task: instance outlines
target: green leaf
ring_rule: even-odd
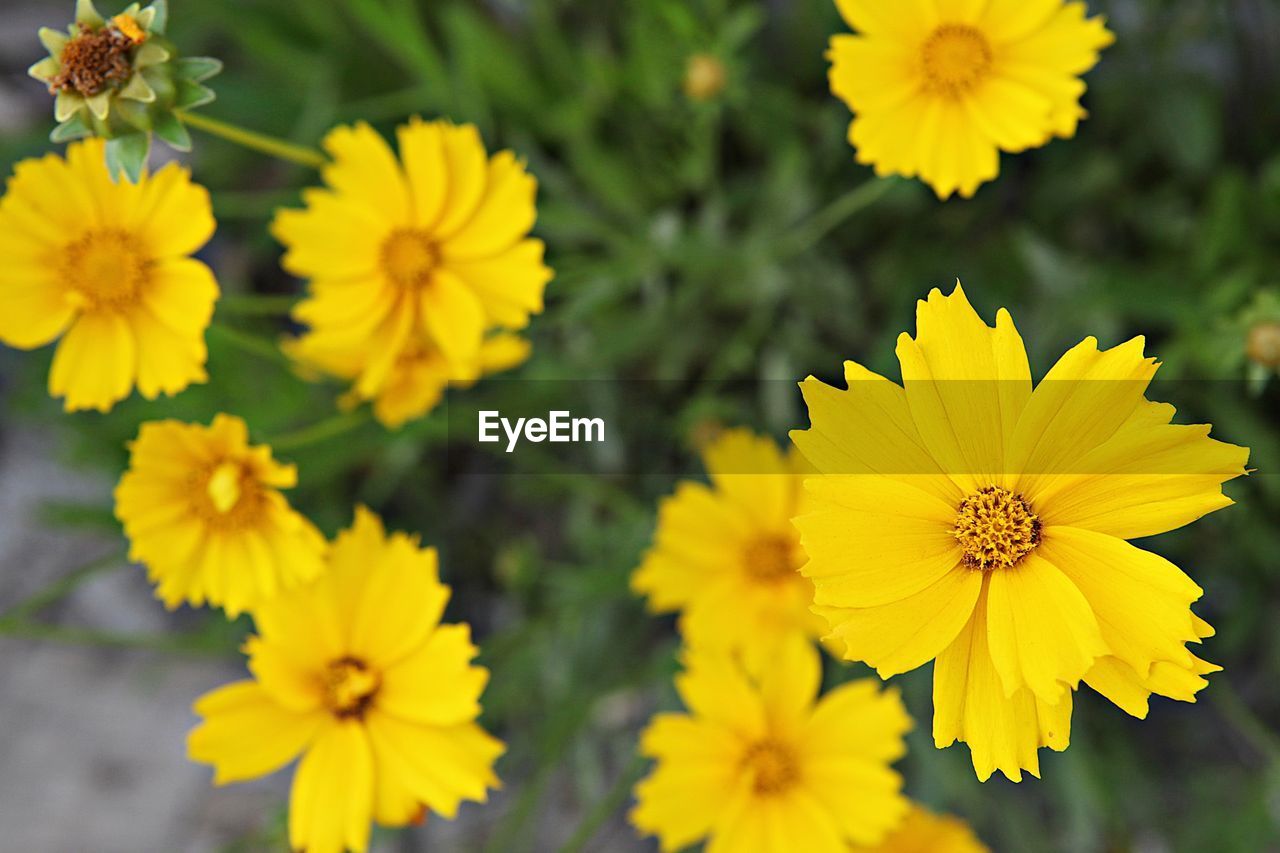
[[[155,11],[155,15],[150,30],[153,34],[164,35],[167,28],[168,12],[168,0],[154,0],[151,6]]]
[[[186,57],[177,59],[172,63],[178,77],[198,83],[217,75],[223,70],[223,61],[210,57]]]
[[[160,139],[176,150],[186,152],[191,150],[192,144],[190,136],[184,124],[171,112],[166,112],[156,117],[153,122],[153,130]]]
[[[216,98],[216,92],[198,83],[187,80],[178,80],[176,87],[176,99],[174,105],[174,109],[192,109],[213,102]]]
[[[92,131],[78,114],[71,119],[56,126],[50,135],[50,140],[55,143],[63,143],[72,141],[92,135]]]
[[[149,153],[150,141],[148,134],[134,133],[108,140],[106,147],[106,163],[112,178],[118,180],[122,173],[132,184],[139,181]]]

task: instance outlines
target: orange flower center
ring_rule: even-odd
[[[67,288],[67,298],[79,307],[91,309],[105,309],[125,307],[135,303],[149,279],[152,262],[143,253],[133,235],[121,229],[103,228],[89,231],[62,251],[62,278]]]
[[[1280,367],[1280,322],[1265,322],[1254,326],[1249,330],[1246,342],[1246,351],[1250,360],[1265,367]]]
[[[381,685],[380,677],[361,660],[351,657],[346,657],[330,662],[322,678],[325,706],[338,718],[361,718],[368,709]]]
[[[406,289],[419,289],[429,284],[433,272],[439,264],[440,258],[439,248],[427,232],[414,229],[398,229],[393,231],[383,243],[380,258],[381,268],[387,279],[397,286]]]
[[[793,543],[785,537],[774,535],[764,535],[748,544],[743,555],[743,565],[748,576],[754,581],[764,584],[778,583],[794,576],[797,570],[796,551]]]
[[[957,97],[977,85],[988,73],[992,64],[992,49],[985,36],[977,28],[960,24],[944,24],[936,29],[924,43],[922,51],[923,67],[929,86],[933,91]]]
[[[1037,546],[1040,540],[1041,524],[1029,505],[1021,496],[996,486],[989,486],[962,501],[953,532],[963,551],[963,562],[971,568],[987,571],[1000,568],[1008,568],[1018,563]]]
[[[59,56],[60,70],[49,82],[50,92],[74,91],[85,97],[97,95],[110,87],[124,84],[133,74],[130,52],[135,43],[131,36],[111,26],[96,31],[86,30],[67,42]]]
[[[769,796],[782,793],[793,786],[799,779],[799,767],[793,750],[788,746],[776,740],[766,738],[751,745],[747,750],[743,758],[743,768],[751,775],[753,791],[758,795]]]
[[[252,471],[238,460],[222,460],[193,476],[192,483],[195,511],[208,526],[221,530],[232,530],[249,526],[260,520],[263,508],[263,491]]]

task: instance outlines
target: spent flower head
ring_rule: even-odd
[[[43,27],[38,36],[50,55],[31,66],[29,75],[45,84],[55,99],[54,111],[57,125],[50,137],[56,143],[94,136],[108,140],[106,155],[113,177],[123,173],[136,182],[145,163],[153,133],[177,150],[190,150],[190,140],[179,113],[212,102],[215,93],[201,83],[221,71],[221,61],[204,57],[179,58],[176,48],[165,36],[168,15],[166,0],[158,0],[143,9],[136,2],[111,18],[99,13],[92,0],[78,0],[74,20],[65,32]]]

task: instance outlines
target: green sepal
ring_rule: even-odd
[[[122,174],[132,183],[139,182],[148,157],[150,144],[149,135],[144,133],[132,133],[111,139],[106,144],[106,165],[113,180],[118,180]]]
[[[198,83],[187,80],[177,80],[176,85],[176,95],[173,107],[177,109],[191,109],[206,105],[217,99],[214,91]]]
[[[150,7],[154,10],[155,14],[149,29],[150,34],[164,35],[167,27],[168,13],[168,0],[154,0]]]
[[[210,57],[184,57],[173,61],[174,70],[177,77],[197,83],[202,82],[220,73],[223,69],[223,64],[220,60]]]
[[[50,134],[50,141],[59,144],[73,141],[93,135],[93,129],[85,124],[80,115],[76,115],[69,120],[56,126]]]
[[[155,117],[153,124],[153,131],[160,139],[178,151],[187,152],[192,149],[192,142],[189,134],[184,124],[172,113],[168,112]]]

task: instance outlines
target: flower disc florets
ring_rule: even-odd
[[[108,139],[107,158],[113,174],[125,173],[135,182],[146,159],[152,131],[175,149],[188,150],[191,142],[177,112],[203,105],[213,100],[215,94],[200,83],[221,71],[221,62],[208,58],[177,58],[176,48],[164,37],[167,20],[167,0],[158,0],[143,10],[136,2],[110,20],[99,13],[91,0],[78,0],[75,19],[65,32],[43,27],[38,35],[49,55],[29,68],[29,75],[43,82],[55,99],[55,117],[58,123],[50,138],[57,143],[93,136]]]

